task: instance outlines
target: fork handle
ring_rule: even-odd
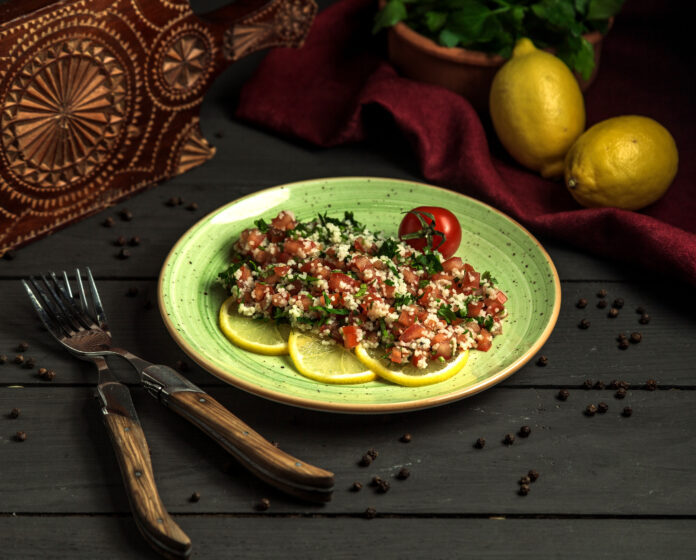
[[[108,383],[99,386],[99,392],[102,402],[103,420],[109,434],[120,469],[123,481],[137,527],[148,542],[155,550],[165,557],[181,559],[188,558],[191,552],[191,541],[168,513],[157,491],[146,438],[133,408],[128,388],[120,383]]]
[[[170,408],[192,423],[216,441],[239,461],[244,466],[258,477],[280,490],[308,501],[317,502],[330,502],[334,484],[334,474],[299,460],[276,447],[234,415],[211,396],[201,390],[195,391],[185,390],[171,393],[163,402]]]

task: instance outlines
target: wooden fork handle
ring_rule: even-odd
[[[124,485],[137,526],[144,537],[157,552],[166,557],[179,559],[188,558],[191,552],[191,540],[168,514],[157,491],[148,447],[144,433],[135,414],[128,388],[120,383],[110,383],[98,386],[102,403],[103,420],[109,434],[120,469]]]
[[[333,473],[300,461],[276,447],[247,425],[205,392],[185,390],[169,394],[165,402],[167,406],[191,422],[219,443],[245,467],[266,482],[287,493],[312,502],[330,502],[334,484]]]

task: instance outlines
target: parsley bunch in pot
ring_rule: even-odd
[[[516,41],[522,37],[529,37],[538,47],[551,50],[574,71],[583,92],[591,84],[597,71],[603,35],[609,30],[614,16],[620,9],[625,0],[379,0],[379,10],[375,16],[374,33],[388,27],[388,48],[390,61],[405,75],[411,78],[445,87],[466,97],[478,111],[486,111],[488,104],[488,95],[493,76],[511,54]]]

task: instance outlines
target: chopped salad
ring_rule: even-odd
[[[256,220],[253,228],[245,229],[234,243],[232,262],[218,277],[238,303],[238,312],[244,316],[289,323],[295,329],[314,332],[327,344],[339,343],[350,350],[360,344],[367,348],[381,348],[380,355],[392,365],[410,364],[425,369],[432,360],[445,361],[468,349],[489,351],[493,337],[502,333],[502,320],[508,315],[504,305],[508,297],[496,285],[496,280],[488,271],[480,273],[456,255],[445,259],[440,252],[429,246],[417,251],[407,242],[380,232],[372,232],[356,220],[352,212],[345,212],[342,218],[330,217],[325,213],[310,221],[298,222],[291,211],[283,210],[268,223],[262,219]]]

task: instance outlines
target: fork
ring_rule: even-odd
[[[136,370],[146,391],[160,402],[193,424],[217,442],[246,468],[262,480],[289,494],[313,502],[330,502],[334,483],[333,473],[303,462],[276,447],[225,408],[211,396],[168,366],[153,364],[126,350],[113,345],[102,303],[91,272],[87,267],[87,279],[94,314],[84,311],[90,308],[78,268],[76,273],[81,305],[77,304],[63,287],[54,272],[22,281],[34,307],[43,323],[56,340],[75,356],[84,359],[109,356],[119,356],[127,360]]]

